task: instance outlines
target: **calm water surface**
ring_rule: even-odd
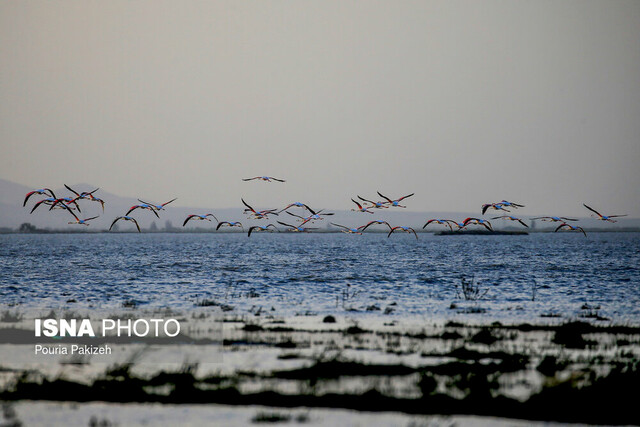
[[[204,299],[226,305],[230,313],[246,314],[257,312],[285,316],[312,314],[348,314],[352,316],[424,317],[433,319],[470,318],[486,321],[542,321],[560,315],[564,317],[595,316],[605,317],[617,323],[640,323],[640,233],[591,233],[587,238],[577,233],[544,233],[525,236],[436,236],[423,233],[418,241],[411,235],[366,234],[362,236],[341,234],[320,234],[256,233],[249,238],[244,234],[104,234],[0,235],[0,304],[4,307],[17,304],[22,306],[121,307],[126,301],[134,301],[138,306],[183,308],[192,307]],[[472,278],[485,295],[480,301],[466,301],[459,291],[462,276]]]

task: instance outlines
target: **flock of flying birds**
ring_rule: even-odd
[[[322,210],[315,210],[300,202],[294,202],[281,209],[256,210],[241,198],[245,208],[243,212],[251,219],[269,220],[270,216],[278,216],[283,213],[288,214],[297,225],[277,220],[278,224],[285,227],[285,231],[296,232],[310,232],[318,227],[310,227],[314,222],[335,214]],[[68,224],[89,225],[89,221],[98,218],[98,216],[80,219],[76,213],[81,214],[80,201],[101,203],[103,213],[105,202],[94,195],[99,189],[88,192],[77,192],[64,183],[65,188],[74,195],[58,198],[50,188],[38,189],[27,193],[23,203],[24,208],[29,200],[34,195],[47,196],[35,203],[30,212],[32,213],[41,206],[48,206],[50,211],[55,209],[66,210],[75,219]],[[382,200],[376,201],[357,196],[358,200],[350,199],[357,207],[351,211],[374,214],[374,210],[393,208],[406,208],[401,202],[415,194],[412,193],[393,200],[377,191]],[[429,219],[422,228],[424,229],[431,224],[437,224],[448,227],[450,231],[460,231],[471,225],[481,226],[493,233],[493,227],[488,219],[469,217],[460,222],[450,219]],[[160,219],[159,212],[178,198],[174,198],[162,204],[154,204],[138,199],[140,203],[130,207],[126,214],[115,218],[111,224],[110,231],[119,220],[133,222],[140,233],[139,223],[130,214],[137,210],[147,210]],[[345,233],[361,235],[367,228],[376,225],[386,226],[389,230],[387,237],[396,232],[413,233],[418,238],[416,231],[412,227],[402,226],[391,226],[387,221],[373,220],[357,228],[353,228],[331,222],[331,224]],[[219,221],[213,213],[191,214],[184,219],[183,228],[190,221],[211,221],[211,217],[217,222],[216,231],[223,227],[238,227],[244,231],[243,223],[236,221]],[[581,227],[568,224],[578,219],[556,216],[542,216],[529,219],[560,223],[555,230],[580,231],[586,236],[585,230]],[[521,204],[503,200],[499,202],[483,204],[481,210],[483,215],[492,210],[502,214],[525,206]],[[264,226],[255,225],[248,228],[248,237],[254,232],[280,231],[272,222]],[[617,222],[612,218],[622,217],[627,215],[603,215],[594,209],[584,204],[596,219],[611,222]],[[523,219],[512,215],[504,214],[490,218],[517,222],[523,226],[529,228]],[[243,181],[260,180],[266,182],[286,182],[284,180],[268,176],[258,176],[251,178],[244,178]],[[288,211],[295,208],[302,209],[302,215]]]

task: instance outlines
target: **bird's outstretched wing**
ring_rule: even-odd
[[[331,222],[330,224],[341,228],[347,230],[351,230],[347,227],[339,224],[333,223]]]
[[[80,194],[71,188],[66,184],[64,184],[64,187],[68,190],[75,194],[75,195],[79,197],[80,195]]]
[[[602,217],[602,215],[594,209],[583,203],[583,207],[584,206],[589,210],[593,212],[599,216],[600,217]]]
[[[389,198],[383,195],[378,191],[377,190],[377,194],[384,199],[388,201],[388,203],[392,203],[393,201]]]
[[[396,200],[398,201],[402,201],[402,200],[412,196],[416,193],[411,193],[411,194],[404,196]]]
[[[109,229],[110,232],[111,230],[117,221],[123,218],[122,216],[115,218],[111,225]]]
[[[188,221],[197,216],[197,215],[192,214],[187,217],[183,223],[183,227],[185,226]]]

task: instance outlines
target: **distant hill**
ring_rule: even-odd
[[[22,204],[26,193],[34,189],[29,187],[0,178],[0,228],[17,229],[22,223],[30,223],[40,229],[73,230],[86,229],[84,226],[67,224],[71,217],[68,212],[60,210],[49,211],[47,206],[42,205],[33,214],[29,213],[35,203],[44,197],[34,194],[29,200],[25,208]],[[298,219],[284,212],[268,221],[249,220],[243,213],[244,207],[221,209],[212,206],[206,207],[181,207],[170,203],[164,211],[159,212],[160,219],[147,210],[136,210],[130,215],[136,218],[142,228],[150,228],[154,222],[156,229],[163,230],[168,224],[178,230],[199,228],[214,229],[216,222],[192,221],[183,228],[182,223],[188,214],[203,214],[211,212],[221,221],[241,221],[247,230],[248,226],[274,222],[277,226],[276,220],[295,225]],[[385,220],[394,225],[402,225],[414,227],[417,231],[421,231],[423,225],[429,218],[448,218],[460,221],[467,217],[482,217],[480,212],[412,212],[399,208],[375,210],[375,214],[371,214],[340,210],[324,210],[335,214],[315,223],[314,227],[331,228],[329,221],[352,227],[363,225],[373,219]],[[134,198],[118,196],[102,188],[94,194],[105,201],[105,209],[104,214],[99,203],[84,200],[79,202],[82,213],[76,215],[82,218],[100,215],[86,230],[96,231],[108,229],[112,221],[118,216],[125,215],[129,208],[139,202]],[[605,223],[586,217],[580,219],[580,225],[587,229],[604,229],[619,230],[625,228],[640,228],[640,219],[631,219],[625,218],[614,224]],[[495,229],[508,230],[519,230],[525,228],[511,222],[496,220],[492,222]],[[88,184],[69,184],[77,192],[94,190],[97,186]],[[554,228],[552,224],[537,221],[534,231],[548,230]],[[63,197],[73,195],[63,187],[52,189],[58,197]],[[125,222],[119,222],[119,230],[133,229],[135,225]],[[445,230],[442,226],[430,225],[428,230],[435,231]],[[302,215],[306,212],[300,209],[292,209],[291,212]],[[528,213],[522,217],[527,218],[540,215]],[[519,215],[523,210],[512,214]],[[166,202],[150,200],[148,202]],[[493,215],[487,215],[483,218],[488,218]]]

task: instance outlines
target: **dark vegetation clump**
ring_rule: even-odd
[[[499,340],[490,329],[484,328],[470,338],[471,342],[483,344],[490,345],[494,343]]]
[[[590,344],[594,343],[584,339],[583,334],[588,333],[593,331],[594,327],[588,323],[582,322],[570,322],[560,326],[556,329],[553,341],[555,343],[571,349],[585,349]]]
[[[289,422],[291,419],[291,415],[282,413],[272,412],[258,412],[251,420],[252,423],[278,423]]]

